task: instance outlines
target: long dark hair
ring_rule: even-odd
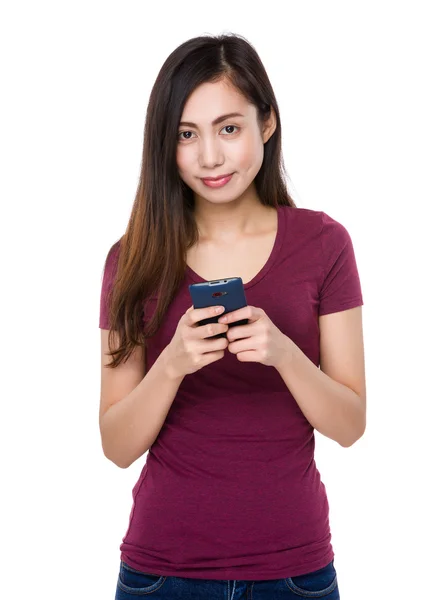
[[[148,338],[155,334],[170,303],[179,289],[185,275],[187,250],[198,241],[198,231],[193,212],[194,204],[193,191],[179,176],[176,158],[179,124],[183,109],[188,97],[201,84],[226,79],[241,92],[248,101],[256,106],[260,127],[268,117],[273,106],[277,122],[276,129],[264,146],[264,156],[262,165],[254,180],[258,197],[263,205],[275,207],[279,205],[296,206],[286,189],[286,174],[281,149],[281,127],[279,110],[273,90],[265,69],[254,47],[240,35],[228,33],[223,35],[195,37],[181,44],[168,57],[161,68],[151,91],[145,121],[141,171],[133,207],[125,234],[111,247],[105,261],[114,260],[115,275],[108,299],[110,330],[109,343],[112,360],[108,367],[114,368],[129,357],[136,346],[143,346]],[[156,308],[149,322],[142,324],[143,303],[148,299],[157,299]],[[114,332],[118,333],[118,348],[113,347]]]

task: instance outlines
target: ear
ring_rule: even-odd
[[[272,106],[270,114],[265,121],[262,126],[262,138],[264,145],[268,141],[273,134],[276,129],[277,123],[276,115]]]

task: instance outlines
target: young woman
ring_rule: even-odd
[[[99,425],[104,455],[123,469],[149,451],[133,491],[133,502],[126,533],[122,541],[116,598],[120,600],[142,595],[158,598],[282,600],[297,597],[339,599],[326,491],[314,460],[315,429],[347,448],[365,431],[365,384],[361,316],[362,294],[352,242],[345,227],[322,211],[298,208],[287,192],[281,150],[281,127],[278,107],[268,76],[254,48],[240,35],[194,37],[181,45],[166,59],[154,84],[147,110],[140,181],[126,233],[110,248],[105,262],[100,309],[102,357]],[[229,315],[230,322],[248,318],[249,324],[229,328],[228,321],[199,326],[197,322],[216,314],[213,308],[194,309],[188,288],[191,283],[236,276],[242,277],[248,306]],[[225,331],[228,337],[211,337]]]

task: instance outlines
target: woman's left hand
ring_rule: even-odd
[[[232,353],[237,355],[237,359],[243,362],[257,362],[278,368],[290,358],[294,343],[274,325],[263,309],[249,305],[221,316],[217,321],[229,324],[244,319],[249,319],[249,324],[230,327],[226,334],[229,343],[228,350]]]

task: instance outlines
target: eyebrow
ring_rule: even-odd
[[[216,125],[224,121],[229,118],[236,117],[242,117],[246,116],[238,112],[233,112],[217,117],[216,119],[211,122],[212,126]],[[183,121],[178,125],[183,126],[188,126],[198,128],[197,124],[196,124],[192,122]]]

